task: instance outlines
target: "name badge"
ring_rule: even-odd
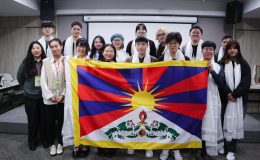
[[[35,87],[40,87],[40,81],[41,77],[39,76],[35,76]]]
[[[59,80],[55,79],[54,78],[53,82],[52,86],[53,84],[53,89],[56,90],[60,89],[59,88]]]

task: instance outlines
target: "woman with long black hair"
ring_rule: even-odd
[[[225,85],[221,86],[222,93],[224,94],[225,99],[224,99],[221,117],[222,118],[224,137],[225,141],[225,145],[227,153],[226,158],[228,160],[234,160],[237,146],[237,139],[244,139],[244,134],[243,119],[246,108],[247,99],[248,91],[250,87],[251,81],[251,70],[249,65],[242,55],[240,49],[240,44],[234,40],[227,43],[225,50],[224,56],[219,63],[223,66],[225,74]]]
[[[43,124],[41,120],[40,121],[41,114],[40,114],[43,107],[42,91],[41,90],[40,83],[40,79],[42,64],[42,60],[47,57],[46,56],[44,52],[44,50],[40,43],[38,41],[34,41],[30,43],[26,56],[19,68],[17,75],[17,81],[18,79],[20,85],[23,86],[24,93],[25,99],[25,110],[27,115],[28,123],[28,141],[29,149],[33,151],[36,149],[37,143],[38,133],[39,127],[41,132],[43,127]],[[48,146],[43,146],[46,147]]]

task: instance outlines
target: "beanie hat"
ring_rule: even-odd
[[[122,39],[120,40],[124,41],[124,39],[123,35],[119,33],[116,33],[112,35],[110,39],[111,41],[111,42],[115,39]]]

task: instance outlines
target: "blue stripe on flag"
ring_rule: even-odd
[[[166,110],[157,108],[160,112],[157,112],[157,113],[173,123],[179,126],[179,127],[193,135],[198,136],[196,137],[201,138],[201,133],[202,121],[200,120],[195,119],[190,117],[175,113],[176,112],[171,112]]]
[[[130,85],[131,83],[131,86],[137,90],[138,90],[137,80],[142,90],[142,68],[132,68],[130,69],[118,69],[118,70],[129,83]]]
[[[161,77],[157,82],[152,88],[152,89],[158,86],[159,85],[158,89],[156,91],[162,90],[163,89],[175,83],[193,76],[206,70],[206,68],[193,67],[181,66],[170,66]],[[156,74],[155,72],[154,74]]]
[[[193,91],[186,92],[175,94],[170,95],[161,97],[159,98],[166,98],[161,100],[158,102],[168,102],[185,103],[190,103],[205,104],[207,103],[207,99],[204,97],[207,97],[207,88],[202,89]]]
[[[89,116],[98,114],[102,114],[103,113],[112,111],[125,108],[129,108],[129,106],[121,106],[128,103],[122,103],[104,102],[86,101],[80,101],[79,104],[79,116]]]

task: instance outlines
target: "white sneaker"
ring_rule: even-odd
[[[179,150],[173,150],[173,152],[175,160],[183,160],[182,156],[181,155]]]
[[[218,153],[222,155],[224,154],[224,147],[222,147],[218,149]]]
[[[146,158],[152,158],[153,156],[153,150],[146,150]]]
[[[58,144],[56,152],[57,155],[59,155],[63,153],[63,146],[60,144]]]
[[[228,153],[226,157],[227,160],[235,160],[235,153],[231,152],[228,152]]]
[[[51,156],[55,156],[56,154],[56,147],[57,146],[53,145],[49,148],[49,153]]]
[[[127,152],[128,155],[133,155],[135,152],[136,151],[132,149],[128,149]]]
[[[167,159],[169,154],[169,150],[162,150],[161,154],[160,155],[160,160],[166,160]]]

